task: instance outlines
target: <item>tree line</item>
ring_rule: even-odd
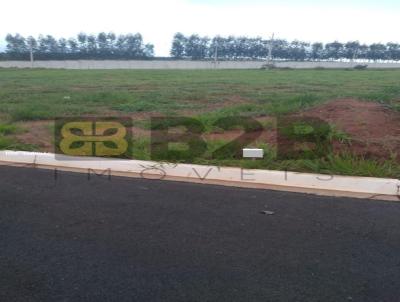
[[[320,42],[310,43],[296,40],[291,42],[282,39],[270,40],[265,40],[260,37],[255,38],[230,36],[226,37],[217,36],[212,38],[204,37],[195,34],[188,36],[178,33],[173,37],[171,52],[171,56],[175,58],[206,59],[211,59],[215,58],[224,59],[263,59],[269,57],[269,48],[271,47],[273,58],[277,59],[301,61],[310,60],[333,60],[348,59],[352,60],[356,59],[373,60],[400,60],[400,44],[396,43],[376,43],[368,45],[359,43],[358,41],[352,41],[345,43],[335,41],[331,43],[324,44]]]
[[[66,38],[57,39],[50,35],[41,35],[37,38],[31,36],[25,37],[19,34],[13,35],[9,33],[6,37],[6,52],[1,55],[6,59],[29,59],[32,51],[36,60],[57,59],[142,59],[154,57],[154,46],[151,44],[144,44],[141,33],[120,35],[102,32],[96,35],[92,35],[84,33],[80,33],[75,37],[66,39]]]
[[[314,60],[339,60],[343,59],[354,60],[400,60],[400,43],[375,43],[368,45],[353,41],[343,43],[336,41],[324,44],[320,42],[310,43],[296,40],[288,41],[283,39],[267,40],[257,37],[240,37],[230,36],[226,37],[216,36],[212,38],[200,36],[196,34],[186,36],[181,33],[176,33],[173,38],[170,54],[174,59],[210,60],[214,59],[223,60],[239,60],[266,59],[270,53],[274,59],[299,61]],[[141,33],[120,35],[102,32],[95,35],[80,33],[75,37],[57,39],[50,35],[41,35],[36,38],[31,36],[25,37],[19,34],[7,34],[6,39],[7,44],[5,53],[0,53],[0,59],[6,59],[29,60],[31,51],[34,55],[35,60],[62,59],[145,59],[154,58],[154,46],[150,44],[144,44]]]

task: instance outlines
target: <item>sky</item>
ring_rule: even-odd
[[[319,41],[325,42],[358,40],[364,43],[385,42],[400,42],[400,36],[398,22],[400,14],[400,1],[396,0],[301,0],[142,0],[71,0],[67,1],[43,0],[15,0],[2,2],[0,16],[0,45],[4,49],[6,33],[29,35],[50,34],[56,37],[71,37],[80,32],[95,33],[104,31],[119,34],[141,32],[145,42],[154,44],[156,56],[168,56],[174,33],[181,32],[187,35],[195,33],[212,37],[218,34],[223,36],[232,35],[260,36],[266,38],[275,33],[275,37],[291,40],[297,39],[310,42]]]

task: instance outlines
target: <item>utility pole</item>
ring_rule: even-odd
[[[215,68],[217,68],[218,60],[218,45],[216,41],[215,45],[214,54],[214,62]]]
[[[275,35],[273,32],[271,39],[269,44],[268,42],[268,63],[270,64],[272,61],[272,52],[273,48],[274,36]]]
[[[30,58],[31,68],[35,67],[34,66],[34,61],[33,48],[31,43],[30,48]]]

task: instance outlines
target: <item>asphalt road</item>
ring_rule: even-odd
[[[400,301],[400,203],[339,198],[332,198],[282,192],[124,178],[93,177],[89,180],[86,175],[60,172],[56,180],[52,171],[0,166],[0,301],[96,301],[308,301]],[[265,215],[264,210],[274,212]]]

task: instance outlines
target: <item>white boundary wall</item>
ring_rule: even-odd
[[[265,61],[221,61],[216,63],[211,61],[155,60],[68,60],[64,61],[34,61],[33,68],[66,69],[260,69],[265,63]],[[351,68],[359,64],[366,64],[370,68],[389,69],[400,68],[400,63],[366,63],[344,62],[274,62],[276,66],[281,68],[310,69],[319,67],[328,68]],[[0,61],[0,68],[32,68],[30,61]]]

